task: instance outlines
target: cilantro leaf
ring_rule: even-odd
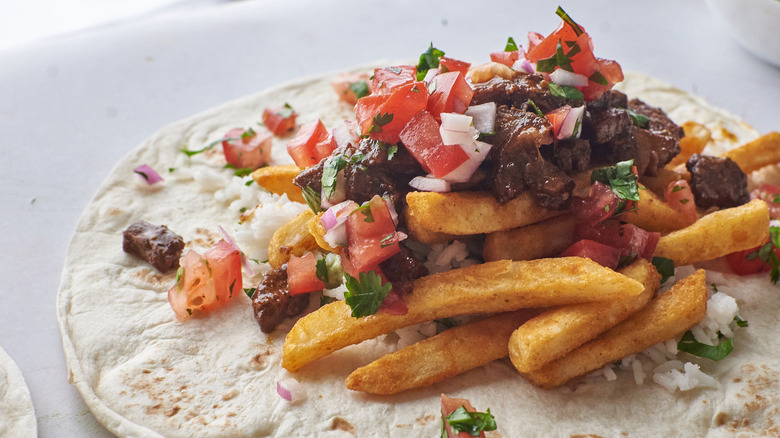
[[[234,171],[234,175],[239,177],[243,177],[249,175],[253,172],[254,169],[250,168],[239,168],[229,163],[224,166],[224,168],[235,170]]]
[[[662,284],[674,275],[674,261],[670,259],[662,257],[652,257],[652,263],[658,272],[661,276],[660,284]]]
[[[336,298],[335,298],[321,294],[320,297],[320,307],[322,307],[335,301],[337,301]]]
[[[582,92],[575,87],[567,86],[560,86],[552,82],[548,82],[548,89],[553,96],[569,99],[578,100],[584,100],[584,96]]]
[[[742,320],[738,315],[737,317],[735,314],[734,321],[738,327],[743,327],[741,328],[748,327],[748,321],[744,320]]]
[[[362,80],[349,84],[349,90],[355,93],[357,99],[367,96],[369,93],[369,87],[367,81]]]
[[[343,272],[341,265],[339,256],[330,252],[324,257],[316,261],[316,274],[318,279],[324,282],[326,288],[331,289],[339,286],[342,284]]]
[[[398,151],[398,147],[397,143],[392,145],[387,145],[387,154],[388,160],[392,160],[395,155]]]
[[[369,129],[369,133],[381,133],[383,126],[389,123],[393,120],[393,114],[387,112],[383,114],[380,112],[375,115],[372,120],[372,124]]]
[[[494,418],[491,414],[489,408],[486,413],[478,412],[468,412],[463,405],[447,416],[446,419],[453,431],[460,432],[465,432],[472,436],[479,436],[482,431],[492,431],[497,429],[497,425]]]
[[[374,221],[373,215],[371,209],[371,201],[368,201],[356,208],[349,214],[351,215],[360,212],[364,217],[364,222],[369,223],[373,223]]]
[[[439,58],[445,54],[443,51],[433,47],[432,42],[429,48],[420,56],[419,63],[417,66],[417,80],[420,81],[424,79],[428,71],[439,67]]]
[[[257,288],[243,288],[243,290],[251,300],[256,292]]]
[[[589,78],[589,80],[600,85],[607,86],[609,85],[608,81],[599,71],[595,71]]]
[[[679,342],[678,345],[678,349],[693,355],[715,361],[720,361],[733,351],[733,344],[731,339],[727,338],[715,346],[705,344],[697,342],[691,331],[687,331]]]
[[[584,31],[559,5],[556,11],[556,15],[557,15],[574,30],[576,36],[580,36]]]
[[[180,150],[180,151],[185,154],[189,157],[199,154],[211,149],[217,145],[223,142],[228,141],[226,142],[240,140],[243,138],[241,137],[226,137],[216,140],[215,140],[203,148],[198,150],[189,150],[185,144]]]
[[[535,113],[540,117],[545,118],[545,116],[538,106],[537,106],[533,100],[528,100],[529,104],[533,107]]]
[[[592,173],[591,178],[591,182],[598,181],[609,186],[616,195],[622,200],[626,200],[639,201],[639,188],[636,177],[632,170],[633,164],[633,159],[624,161],[618,163],[614,166],[595,169]]]
[[[632,119],[635,126],[646,129],[649,124],[649,118],[641,114],[639,114],[627,108],[626,110]]]
[[[519,51],[519,48],[512,36],[509,36],[504,51],[508,52],[515,51]]]
[[[375,314],[393,286],[389,283],[382,284],[382,277],[374,271],[368,272],[360,272],[358,278],[353,277],[346,273],[344,274],[346,281],[345,303],[352,309],[351,316],[358,318]]]
[[[283,118],[288,118],[293,115],[294,111],[292,107],[289,103],[285,103],[282,108],[277,109],[275,113]]]
[[[338,173],[345,168],[348,162],[344,155],[336,155],[328,158],[324,165],[321,179],[322,189],[322,194],[325,199],[330,199],[335,192],[337,181],[337,177]]]
[[[302,193],[306,203],[309,207],[314,213],[318,213],[324,211],[321,206],[321,194],[311,187],[307,185],[306,187],[302,188]]]

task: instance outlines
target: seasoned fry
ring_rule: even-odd
[[[346,380],[346,388],[376,394],[392,394],[414,388],[430,385],[486,364],[494,360],[506,357],[508,353],[507,343],[512,332],[537,312],[533,310],[524,309],[519,311],[498,314],[485,319],[449,329],[432,337],[386,355],[371,363],[354,371]]]
[[[491,233],[486,235],[483,251],[483,256],[486,261],[492,261],[505,259],[510,260],[528,260],[554,256],[565,250],[573,243],[575,226],[577,222],[576,217],[572,215],[562,215],[527,226],[510,230]]]
[[[269,264],[276,270],[289,260],[291,254],[297,256],[301,256],[307,252],[313,251],[318,248],[317,242],[308,229],[308,223],[310,219],[314,217],[314,213],[308,209],[303,212],[274,232],[269,244],[268,255]]]
[[[319,247],[324,250],[338,254],[341,254],[342,247],[331,247],[324,239],[326,231],[320,220],[324,212],[321,212],[309,219],[307,225],[308,230],[315,239]]]
[[[279,195],[286,194],[290,200],[301,203],[305,202],[301,189],[293,183],[293,179],[300,173],[301,169],[294,164],[290,165],[266,166],[253,171],[252,177],[257,184],[271,192]]]
[[[663,196],[667,187],[673,182],[684,179],[686,180],[690,180],[690,173],[683,167],[671,170],[666,168],[659,169],[657,175],[652,177],[645,175],[640,178],[639,182],[647,188],[659,196]]]
[[[564,355],[591,340],[645,306],[659,289],[660,276],[652,264],[646,260],[640,259],[619,272],[640,282],[645,286],[644,292],[640,295],[610,302],[595,302],[563,306],[549,310],[531,319],[514,331],[509,342],[509,357],[519,372],[524,373],[535,371],[547,363]]]
[[[680,211],[674,209],[666,202],[650,190],[642,189],[640,184],[639,196],[639,200],[636,211],[624,213],[622,217],[624,221],[638,226],[648,231],[666,233],[680,229],[690,225],[693,223]]]
[[[641,283],[583,258],[568,257],[516,262],[504,260],[466,267],[424,277],[414,281],[412,293],[403,297],[409,310],[405,315],[391,315],[384,312],[361,318],[351,317],[351,310],[343,300],[322,307],[298,320],[287,336],[284,344],[282,366],[291,371],[296,371],[306,364],[341,348],[417,323],[464,314],[491,313],[531,307],[544,307],[601,300],[613,300],[640,294],[644,288]]]
[[[661,237],[654,255],[674,260],[676,266],[682,266],[701,261],[710,260],[737,251],[749,249],[762,244],[767,241],[769,226],[769,214],[765,202],[761,200],[753,200],[748,203],[738,207],[716,211],[700,218],[697,222],[687,227]]]
[[[731,159],[746,173],[750,173],[761,168],[770,165],[780,163],[780,133],[776,132],[772,132],[730,151],[722,155]]]
[[[682,126],[686,135],[680,141],[681,152],[670,161],[665,167],[672,169],[681,164],[685,163],[691,155],[702,152],[704,148],[711,139],[711,132],[707,127],[698,123],[691,121],[687,121]]]
[[[668,291],[655,298],[643,309],[612,328],[596,339],[530,373],[522,374],[531,382],[545,389],[550,389],[560,385],[577,376],[585,374],[663,341],[670,339],[699,323],[705,315],[708,295],[706,287],[704,270],[700,270],[689,277],[678,282]]]

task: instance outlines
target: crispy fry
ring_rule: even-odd
[[[692,225],[661,237],[657,246],[655,255],[674,260],[676,266],[682,266],[701,261],[710,260],[734,252],[752,248],[765,243],[768,237],[769,221],[769,214],[765,202],[760,200],[754,200],[741,206],[717,211],[704,216]]]
[[[732,159],[746,173],[750,173],[761,168],[770,165],[780,163],[780,133],[776,132],[772,132],[730,151],[722,155]]]
[[[665,167],[672,169],[681,164],[684,164],[690,156],[696,153],[701,153],[704,148],[711,139],[711,132],[707,127],[698,123],[691,121],[687,121],[682,126],[686,135],[680,141],[681,152],[670,161]]]
[[[640,283],[584,258],[568,257],[516,262],[504,260],[466,267],[424,277],[414,281],[412,293],[403,297],[409,310],[405,315],[391,315],[384,312],[361,318],[351,317],[351,310],[343,300],[322,307],[298,320],[286,337],[283,350],[283,366],[290,371],[296,371],[306,364],[339,349],[413,324],[462,314],[491,313],[531,307],[543,307],[601,300],[612,300],[640,294],[644,288]]]
[[[511,230],[490,233],[486,235],[483,251],[483,256],[486,261],[492,261],[505,259],[510,260],[528,260],[554,256],[562,252],[573,243],[573,235],[576,222],[576,217],[572,215],[563,215]]]
[[[659,196],[663,196],[666,189],[671,183],[683,179],[690,180],[690,174],[684,166],[672,169],[663,168],[659,169],[656,176],[650,176],[644,175],[638,181],[647,188]]]
[[[591,340],[645,306],[659,289],[660,276],[652,264],[646,260],[641,259],[619,272],[644,284],[645,290],[640,295],[610,302],[595,302],[563,306],[549,310],[531,319],[514,331],[509,342],[509,355],[512,362],[521,373],[528,373],[541,368],[544,364],[562,356]]]
[[[301,203],[305,202],[301,189],[293,183],[293,179],[300,173],[301,169],[294,165],[265,166],[253,171],[252,177],[258,185],[273,193],[281,195],[286,193],[290,200]]]
[[[638,226],[648,231],[666,233],[683,228],[692,224],[685,216],[682,212],[674,209],[666,202],[650,190],[644,189],[640,185],[639,196],[639,200],[636,211],[624,213],[622,217],[624,221]]]
[[[309,251],[315,251],[318,247],[317,242],[308,229],[308,221],[315,215],[312,211],[308,209],[303,212],[274,232],[269,244],[268,255],[269,264],[276,270],[289,260],[291,254],[293,255],[300,256]]]
[[[504,313],[449,329],[432,337],[386,355],[371,363],[354,371],[346,378],[346,388],[376,394],[391,394],[410,389],[430,385],[486,364],[494,360],[506,357],[508,353],[507,343],[512,332],[537,312],[533,310],[526,309],[518,311]]]
[[[307,227],[312,236],[314,237],[319,247],[327,251],[335,253],[340,255],[342,248],[340,247],[331,247],[324,239],[326,231],[320,220],[324,212],[321,212],[316,215],[308,220]]]
[[[531,382],[545,389],[550,389],[560,385],[577,376],[585,374],[663,341],[670,339],[699,323],[706,313],[707,293],[704,270],[700,270],[689,277],[678,282],[668,291],[655,298],[643,309],[612,328],[596,339],[553,361],[533,372],[522,374]]]

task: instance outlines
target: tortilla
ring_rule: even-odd
[[[391,334],[344,349],[309,365],[293,376],[306,388],[307,398],[292,405],[276,393],[277,380],[291,376],[280,366],[282,341],[293,322],[288,320],[269,336],[262,333],[254,318],[248,297],[241,293],[229,306],[206,317],[177,322],[167,300],[166,291],[175,281],[175,272],[164,274],[121,251],[121,231],[139,218],[168,228],[183,236],[189,248],[202,250],[217,240],[218,225],[234,233],[240,247],[259,261],[271,235],[247,223],[281,224],[306,208],[233,179],[229,189],[216,189],[232,179],[218,150],[188,158],[178,150],[184,145],[197,150],[234,127],[255,125],[265,107],[277,107],[287,102],[300,114],[299,124],[319,118],[330,128],[352,114],[350,106],[339,101],[328,83],[334,76],[328,75],[297,81],[233,102],[163,128],[119,162],[86,209],[75,232],[66,261],[56,308],[71,380],[99,421],[118,436],[343,436],[439,436],[439,394],[468,398],[480,411],[490,407],[498,422],[498,431],[487,434],[494,437],[550,435],[629,436],[722,436],[740,432],[773,433],[780,423],[778,411],[780,360],[773,352],[780,351],[780,340],[773,329],[780,306],[776,290],[765,276],[739,278],[715,274],[720,289],[739,298],[740,316],[751,324],[735,336],[735,352],[719,363],[696,360],[721,386],[673,393],[651,382],[638,386],[628,372],[620,372],[616,382],[594,377],[550,391],[538,389],[520,377],[508,361],[497,361],[436,385],[392,396],[371,396],[346,390],[343,381],[352,370],[396,349],[397,336]],[[662,104],[679,123],[691,119],[714,129],[717,151],[755,138],[758,134],[739,119],[663,83],[638,74],[627,74],[622,88],[652,104]],[[136,181],[132,168],[145,163],[163,174],[164,184],[148,187]],[[284,139],[274,139],[273,165],[289,163]],[[245,286],[257,284],[259,276],[245,279]],[[237,225],[241,209],[248,209],[241,225]],[[254,238],[255,248],[241,246]]]
[[[22,373],[16,364],[0,346],[0,436],[19,438],[37,436],[37,422],[29,390],[24,380]]]

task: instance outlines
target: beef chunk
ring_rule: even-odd
[[[632,99],[628,105],[629,109],[648,118],[647,132],[651,133],[649,144],[640,147],[650,147],[652,157],[651,160],[655,162],[655,166],[649,167],[653,171],[652,175],[655,175],[655,170],[664,166],[670,162],[674,157],[680,153],[680,148],[679,141],[684,136],[684,132],[683,128],[677,125],[667,116],[663,110],[648,105],[638,99]]]
[[[413,280],[428,275],[428,270],[424,263],[414,257],[412,251],[400,244],[401,251],[380,264],[382,271],[392,284],[394,291],[401,295],[411,292]]]
[[[687,160],[686,167],[691,174],[690,185],[698,208],[707,209],[712,207],[725,208],[735,207],[748,202],[750,197],[747,187],[747,176],[734,161],[726,157],[718,157],[695,154]]]
[[[483,83],[473,84],[474,93],[471,101],[471,105],[476,105],[489,102],[495,102],[499,105],[503,104],[508,105],[514,100],[513,95],[520,90],[513,80],[505,79],[499,76],[496,76]]]
[[[553,145],[549,145],[541,148],[540,150],[544,158],[553,163],[560,169],[568,174],[585,171],[589,167],[591,154],[590,142],[586,139],[576,138],[571,138],[562,140],[556,140]]]
[[[628,100],[625,94],[616,90],[610,90],[602,94],[597,100],[588,102],[586,103],[588,111],[595,112],[603,111],[612,108],[628,108]]]
[[[499,202],[505,203],[514,198],[527,188],[531,188],[540,205],[551,208],[560,209],[568,207],[574,185],[572,179],[553,164],[546,161],[539,152],[540,147],[553,142],[552,130],[548,121],[534,113],[515,108],[500,106],[497,112],[496,145],[491,151],[491,160],[493,164],[493,190]]]
[[[317,192],[321,192],[322,188],[322,177],[325,160],[323,160],[317,164],[303,170],[293,179],[293,183],[302,189],[304,189],[308,186]]]
[[[500,105],[511,105],[519,107],[531,100],[545,113],[564,105],[581,106],[583,101],[568,99],[554,96],[548,91],[547,83],[541,75],[528,75],[520,73],[511,79],[505,79],[497,76],[484,83],[474,84],[474,94],[470,105],[475,105],[488,102],[495,102]]]
[[[252,301],[255,317],[264,333],[271,333],[287,317],[298,315],[308,306],[310,294],[289,295],[286,267],[282,267],[268,272],[258,286],[253,296]]]
[[[159,271],[164,273],[179,266],[179,262],[184,246],[183,238],[173,232],[164,225],[156,226],[144,221],[139,221],[129,226],[123,233],[123,248],[124,252],[138,256],[155,267]]]

